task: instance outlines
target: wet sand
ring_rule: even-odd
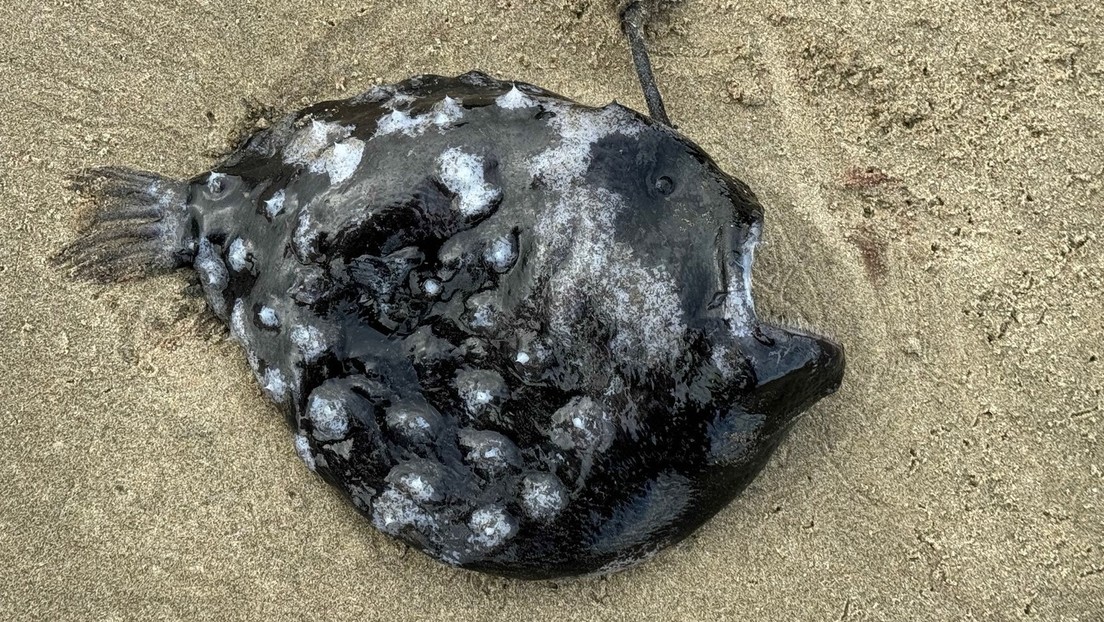
[[[208,168],[248,116],[242,98],[283,111],[424,72],[455,74],[472,68],[536,83],[592,105],[614,100],[644,110],[615,19],[604,2],[274,2],[169,2],[74,7],[38,2],[0,6],[0,348],[0,619],[11,620],[492,620],[1104,620],[1104,451],[1101,447],[1104,330],[1104,7],[1062,0],[1043,6],[1006,0],[909,0],[835,3],[691,0],[671,10],[654,29],[654,61],[673,122],[757,191],[767,211],[766,239],[754,275],[762,313],[823,328],[847,345],[850,365],[844,387],[804,417],[754,485],[694,537],[638,569],[606,578],[562,583],[521,583],[446,569],[380,535],[299,462],[277,410],[264,401],[238,348],[218,331],[194,324],[200,303],[181,292],[187,280],[178,274],[112,288],[71,282],[45,265],[46,256],[73,236],[78,203],[63,187],[65,174],[89,165],[122,164],[183,177]]]

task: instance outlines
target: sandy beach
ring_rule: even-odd
[[[613,101],[646,110],[609,1],[224,2],[127,0],[109,3],[5,2],[0,13],[0,368],[0,619],[7,620],[883,620],[1104,621],[1104,59],[1104,6],[1078,1],[926,0],[820,2],[687,0],[662,13],[652,29],[653,62],[674,124],[756,191],[766,210],[765,241],[755,267],[756,298],[763,315],[818,327],[847,345],[849,367],[842,390],[808,412],[746,493],[690,539],[635,570],[603,578],[557,583],[525,583],[451,570],[384,537],[299,461],[277,409],[264,401],[239,347],[220,330],[196,323],[203,302],[185,294],[182,274],[108,287],[72,281],[47,265],[47,256],[75,235],[80,201],[65,189],[65,175],[88,166],[118,164],[183,178],[209,168],[260,105],[280,113],[421,73],[457,74],[472,69],[535,83],[593,106]]]

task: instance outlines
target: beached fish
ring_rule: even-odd
[[[583,106],[540,88],[472,72],[458,77],[420,76],[346,100],[314,104],[253,135],[214,169],[184,181],[118,168],[93,169],[75,178],[74,186],[99,202],[93,227],[57,257],[80,275],[113,280],[180,268],[196,270],[209,307],[241,345],[264,392],[288,417],[297,451],[309,468],[339,489],[379,529],[448,564],[528,579],[623,569],[689,534],[725,505],[754,477],[795,417],[841,383],[843,351],[829,339],[759,321],[751,297],[752,259],[764,216],[746,185],[723,172],[700,148],[667,125],[614,103],[600,108]]]

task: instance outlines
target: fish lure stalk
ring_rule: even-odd
[[[623,32],[628,40],[634,64],[649,111],[650,116],[656,121],[673,128],[668,116],[658,87],[656,83],[645,40],[644,26],[648,18],[649,11],[644,2],[635,1],[629,3],[621,12],[621,23]]]

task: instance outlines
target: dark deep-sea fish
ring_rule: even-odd
[[[93,225],[56,258],[79,275],[110,281],[186,267],[197,273],[210,310],[230,327],[265,393],[285,413],[302,461],[340,491],[379,529],[448,564],[515,577],[542,578],[620,570],[687,536],[727,503],[755,476],[797,415],[839,386],[844,366],[842,348],[824,337],[757,319],[751,293],[752,262],[764,211],[746,185],[723,172],[698,146],[668,126],[656,92],[648,95],[654,119],[616,104],[590,108],[532,85],[471,72],[457,77],[419,76],[348,99],[312,105],[255,134],[210,171],[182,181],[122,168],[95,168],[76,177],[73,185],[98,203]],[[653,88],[645,57],[644,85]]]

